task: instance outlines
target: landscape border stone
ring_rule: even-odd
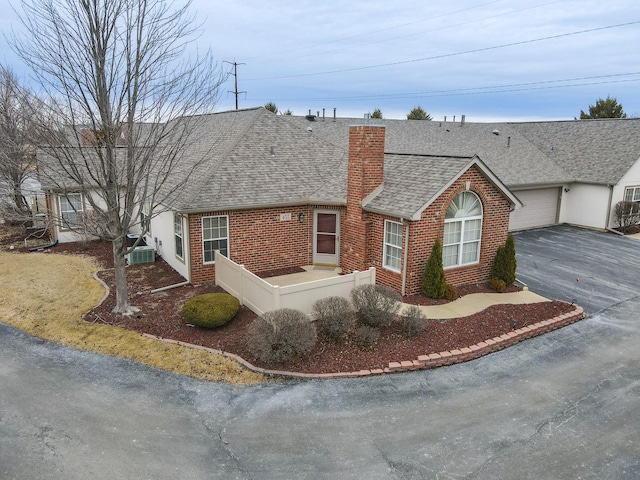
[[[211,348],[143,333],[142,336],[163,342],[216,353],[239,363],[249,370],[270,376],[300,379],[320,379],[353,378],[429,369],[466,362],[499,351],[522,341],[563,327],[586,318],[583,308],[575,304],[574,311],[554,317],[516,330],[492,339],[487,339],[477,344],[462,348],[419,356],[413,360],[403,360],[390,362],[386,369],[365,369],[352,372],[343,372],[316,374],[265,369],[253,365],[238,355]]]

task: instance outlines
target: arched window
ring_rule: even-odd
[[[470,191],[464,191],[453,199],[446,212],[444,230],[443,253],[443,264],[444,268],[470,264],[479,262],[480,252],[480,244],[482,228],[482,205],[478,196]]]

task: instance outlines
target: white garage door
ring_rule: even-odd
[[[525,206],[510,213],[510,219],[509,230],[517,230],[552,225],[557,223],[558,200],[560,195],[560,188],[547,188],[543,189],[514,191],[515,194]]]

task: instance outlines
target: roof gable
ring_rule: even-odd
[[[421,214],[461,176],[475,165],[510,201],[514,207],[522,207],[521,203],[517,198],[477,156],[471,157],[453,157],[395,154],[385,154],[384,186],[380,191],[368,198],[363,206],[365,210],[404,218],[416,221],[421,218]]]

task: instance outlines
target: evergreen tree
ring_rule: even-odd
[[[409,120],[431,120],[432,118],[422,107],[418,106],[414,108],[413,108],[407,116],[408,121]]]
[[[422,290],[425,296],[432,298],[444,298],[447,287],[444,274],[442,255],[442,249],[439,238],[437,238],[432,247],[431,253],[427,261],[422,278]]]
[[[616,99],[609,96],[605,99],[599,98],[594,105],[590,105],[588,114],[581,110],[580,115],[580,119],[590,119],[613,118],[627,118],[626,112],[624,113],[622,105],[618,103]]]
[[[510,285],[514,283],[516,276],[517,263],[516,258],[515,243],[512,235],[508,235],[505,245],[498,247],[492,271],[492,278],[496,278],[504,281],[506,285]]]

